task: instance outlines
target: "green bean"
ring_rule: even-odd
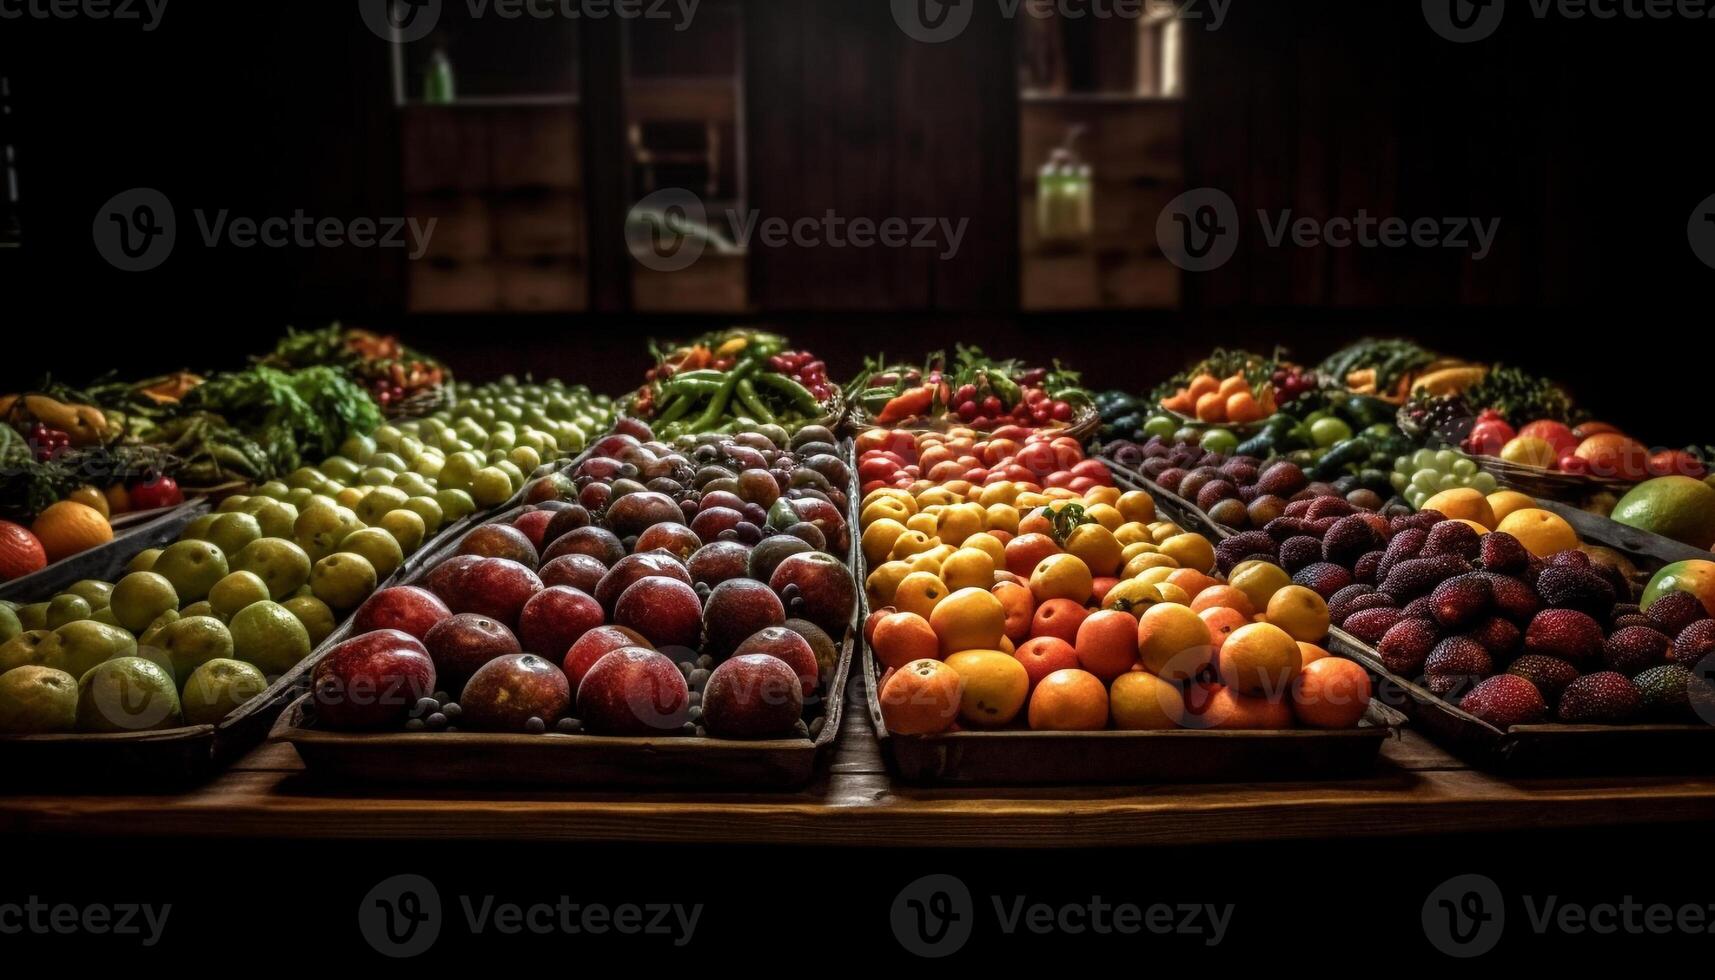
[[[680,393],[672,395],[663,406],[656,419],[657,423],[670,423],[684,416],[690,409],[695,399],[687,394]]]
[[[793,408],[810,416],[819,415],[822,411],[822,405],[810,391],[790,377],[776,373],[768,372],[758,375],[757,381],[774,389],[779,393],[785,396]]]
[[[736,393],[740,402],[752,415],[756,422],[766,424],[775,423],[776,418],[757,392],[750,378],[743,378],[738,382]]]

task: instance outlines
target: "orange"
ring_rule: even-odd
[[[1144,612],[1137,625],[1137,643],[1144,667],[1164,679],[1181,682],[1194,679],[1200,670],[1210,664],[1213,654],[1212,638],[1208,624],[1187,606],[1164,602],[1152,606]]]
[[[1229,422],[1241,424],[1257,421],[1264,417],[1262,409],[1250,391],[1242,390],[1229,395],[1225,402],[1224,411]]]
[[[9,521],[0,521],[0,582],[9,581],[41,569],[47,564],[47,556],[42,544],[28,529]]]
[[[877,660],[887,667],[901,668],[913,661],[925,659],[937,660],[941,658],[938,638],[930,623],[915,613],[901,612],[888,615],[876,623],[871,640]]]
[[[1233,568],[1228,577],[1230,584],[1246,594],[1254,610],[1265,610],[1274,593],[1287,586],[1292,584],[1291,577],[1279,566],[1269,562],[1253,559],[1241,563]]]
[[[1213,661],[1218,665],[1220,651],[1229,635],[1236,630],[1252,622],[1250,617],[1233,608],[1221,606],[1216,606],[1201,610],[1198,614],[1209,628],[1213,650]]]
[[[1227,730],[1264,730],[1287,729],[1294,727],[1294,717],[1291,707],[1286,701],[1246,695],[1228,687],[1213,692],[1196,716],[1197,727]]]
[[[1094,576],[1111,576],[1120,568],[1122,546],[1115,537],[1112,531],[1098,523],[1079,525],[1065,538],[1065,551],[1081,560]]]
[[[1169,536],[1160,542],[1160,551],[1175,560],[1180,566],[1206,572],[1215,566],[1215,553],[1213,545],[1202,535],[1193,533],[1179,533]]]
[[[1147,524],[1155,521],[1156,507],[1153,498],[1146,492],[1139,490],[1134,490],[1122,494],[1114,504],[1126,521]]]
[[[1037,605],[1032,620],[1031,635],[1035,637],[1056,637],[1070,643],[1074,642],[1079,628],[1087,613],[1082,604],[1068,599],[1059,598],[1048,600]]]
[[[1190,607],[1199,613],[1212,608],[1223,607],[1237,611],[1247,618],[1253,616],[1255,612],[1247,595],[1240,590],[1229,585],[1215,585],[1196,593]]]
[[[1535,500],[1528,495],[1515,490],[1502,489],[1488,494],[1486,498],[1497,521],[1504,521],[1506,517],[1517,510],[1537,507]]]
[[[108,498],[99,488],[89,485],[85,485],[77,488],[65,498],[70,501],[84,504],[95,510],[104,518],[109,518],[111,514]]]
[[[1107,726],[1109,707],[1107,690],[1102,681],[1087,671],[1074,669],[1063,669],[1051,673],[1038,684],[1030,697],[1028,713],[1029,726],[1034,730],[1085,731],[1101,730]]]
[[[1005,610],[999,599],[984,588],[965,588],[953,592],[933,607],[929,622],[939,639],[942,652],[949,654],[965,650],[989,650],[998,648],[1005,635]]]
[[[1485,495],[1475,488],[1462,487],[1442,491],[1425,500],[1420,510],[1434,510],[1449,518],[1470,520],[1491,529],[1496,527],[1495,515]]]
[[[1217,393],[1222,380],[1204,372],[1193,378],[1186,390],[1193,401],[1206,394]]]
[[[926,619],[930,618],[935,608],[948,594],[949,590],[938,576],[928,572],[911,572],[900,581],[890,604],[900,611],[914,613]]]
[[[1171,572],[1165,580],[1185,590],[1188,595],[1195,596],[1213,586],[1223,584],[1218,580],[1194,568],[1182,567]]]
[[[1299,721],[1309,726],[1330,729],[1355,728],[1364,715],[1371,698],[1371,684],[1366,670],[1353,661],[1330,657],[1317,660],[1305,667],[1291,685],[1291,699],[1294,712]]]
[[[1252,623],[1233,631],[1223,643],[1218,664],[1220,680],[1223,684],[1241,694],[1279,698],[1285,696],[1293,679],[1302,668],[1302,655],[1294,638],[1273,623]]]
[[[1081,559],[1069,554],[1055,554],[1044,559],[1030,575],[1030,586],[1033,594],[1039,602],[1057,598],[1069,599],[1082,605],[1091,598],[1093,590],[1093,577],[1090,569]]]
[[[890,732],[905,735],[925,735],[944,731],[958,715],[964,684],[960,675],[941,661],[928,659],[910,662],[889,675],[882,687],[879,697],[882,718]]]
[[[1114,728],[1125,730],[1169,730],[1183,727],[1186,710],[1183,696],[1178,686],[1140,669],[1123,675],[1112,681],[1109,697],[1110,714]]]
[[[1015,718],[1023,707],[1029,690],[1029,678],[1024,666],[1012,656],[997,650],[965,650],[948,657],[945,663],[957,672],[964,683],[959,712],[965,722],[974,726],[993,727],[1006,724]]]
[[[907,529],[901,521],[889,515],[876,520],[865,527],[861,537],[861,549],[867,562],[873,566],[885,561],[892,552],[899,538],[907,533]]]
[[[988,553],[980,549],[961,547],[940,563],[940,576],[950,589],[977,588],[987,590],[994,582],[995,563]]]
[[[1040,533],[1020,533],[1005,544],[1006,564],[1007,570],[1027,579],[1044,559],[1061,551],[1052,538]]]
[[[114,483],[106,489],[104,495],[107,502],[109,516],[117,514],[125,514],[131,510],[129,494],[123,483]]]
[[[989,590],[1001,602],[1005,615],[1005,636],[1016,642],[1022,642],[1030,636],[1031,623],[1035,610],[1034,598],[1028,587],[1012,581],[1002,581],[993,585]]]
[[[1241,392],[1249,393],[1250,389],[1246,378],[1241,374],[1234,374],[1223,379],[1217,389],[1217,393],[1228,398]]]
[[[1512,512],[1495,528],[1517,538],[1527,551],[1536,557],[1543,558],[1565,550],[1577,548],[1579,543],[1578,535],[1562,517],[1549,511],[1537,508],[1524,508]]]
[[[976,549],[982,551],[990,557],[992,569],[996,570],[1006,568],[1006,556],[1003,542],[991,533],[987,532],[980,532],[969,537],[960,545],[960,549]]]
[[[1331,655],[1326,649],[1315,644],[1299,641],[1298,645],[1301,653],[1302,663],[1306,667],[1313,662]]]
[[[1282,629],[1296,641],[1314,642],[1322,640],[1327,635],[1330,623],[1328,607],[1320,594],[1304,586],[1291,585],[1279,589],[1271,598],[1267,607],[1266,620]]]
[[[1129,613],[1116,610],[1100,610],[1086,616],[1078,628],[1074,645],[1081,668],[1104,681],[1110,681],[1128,672],[1138,661],[1137,626],[1138,620]]]
[[[87,505],[70,501],[60,501],[50,506],[38,515],[31,529],[39,540],[50,562],[57,561],[111,541],[113,537],[112,529],[105,517]]]
[[[1195,416],[1199,421],[1211,423],[1221,423],[1226,421],[1225,403],[1226,399],[1217,392],[1212,392],[1201,396],[1196,399]]]

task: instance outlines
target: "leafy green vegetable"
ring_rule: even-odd
[[[299,467],[306,458],[318,460],[331,456],[349,435],[369,433],[383,422],[380,409],[368,394],[341,371],[329,366],[317,366],[291,372],[259,365],[246,370],[217,375],[190,392],[183,402],[184,411],[213,413],[260,447],[268,463],[264,477],[279,476]],[[204,432],[204,437],[222,435],[218,429]]]
[[[1571,398],[1552,381],[1509,365],[1494,364],[1483,379],[1464,392],[1465,400],[1476,410],[1491,408],[1499,412],[1515,427],[1543,419],[1569,423],[1577,422]]]

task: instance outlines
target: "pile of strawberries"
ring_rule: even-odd
[[[1255,557],[1273,561],[1328,601],[1331,622],[1376,648],[1390,673],[1413,680],[1496,727],[1556,720],[1567,723],[1616,724],[1638,721],[1690,722],[1715,705],[1715,691],[1692,670],[1715,650],[1715,622],[1695,595],[1669,592],[1641,611],[1630,583],[1618,570],[1575,549],[1533,556],[1516,537],[1498,530],[1481,536],[1468,524],[1431,511],[1390,518],[1356,509],[1336,497],[1293,502],[1285,514],[1258,530],[1237,534],[1217,546],[1217,562],[1223,573]]]

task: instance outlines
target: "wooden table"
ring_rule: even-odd
[[[823,845],[1022,847],[1193,844],[1225,841],[1437,834],[1715,819],[1715,777],[1669,776],[1511,780],[1478,773],[1412,732],[1387,745],[1373,777],[1343,782],[973,789],[933,789],[894,784],[886,774],[863,705],[853,703],[828,772],[803,792],[763,794],[348,788],[313,780],[289,745],[263,745],[211,784],[179,795],[0,795],[0,833],[294,838],[467,839],[647,842],[793,843]]]

